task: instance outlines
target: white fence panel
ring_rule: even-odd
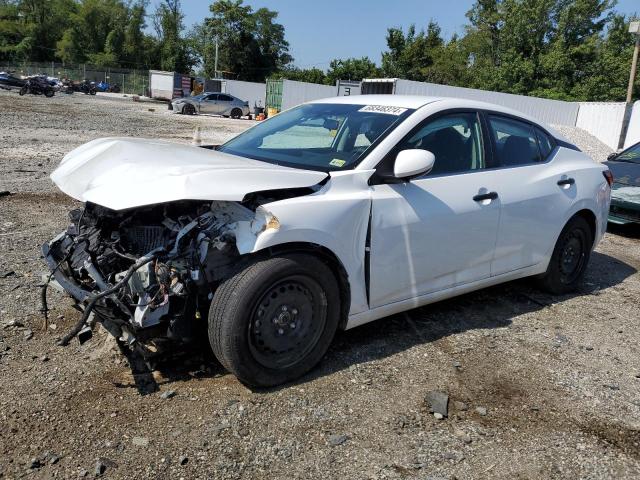
[[[234,80],[223,80],[223,84],[222,91],[248,102],[252,113],[253,113],[253,107],[256,106],[262,107],[265,105],[266,87],[265,83],[250,82]]]
[[[640,101],[636,101],[633,105],[628,128],[625,140],[624,147],[625,149],[635,144],[636,143],[640,142]]]
[[[337,86],[332,86],[302,82],[287,80],[283,81],[282,103],[281,110],[285,110],[306,102],[328,97],[337,96]]]
[[[618,147],[625,111],[625,103],[621,102],[580,102],[578,116],[576,126],[592,134],[615,151]]]
[[[544,122],[554,124],[575,126],[579,108],[576,103],[510,94],[498,92],[443,85],[398,79],[396,85],[395,94],[420,95],[463,98],[497,104],[519,111]]]

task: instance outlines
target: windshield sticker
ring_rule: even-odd
[[[329,165],[331,166],[340,167],[344,166],[346,162],[345,160],[338,159],[334,159],[330,161]]]
[[[398,116],[402,114],[408,110],[404,108],[392,106],[372,105],[367,105],[358,110],[361,112],[365,112],[380,113]]]

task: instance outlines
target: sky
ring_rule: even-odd
[[[367,56],[376,63],[380,63],[381,52],[386,49],[385,35],[388,27],[407,27],[413,23],[420,29],[433,19],[441,26],[443,38],[449,38],[455,33],[462,34],[466,20],[465,14],[474,2],[469,0],[276,0],[244,0],[245,4],[251,5],[254,9],[265,7],[279,12],[278,22],[284,25],[285,33],[295,65],[302,68],[316,67],[325,70],[332,59]],[[185,14],[185,23],[188,28],[208,16],[210,0],[182,0],[182,7]],[[619,0],[615,10],[625,14],[640,12],[640,0]],[[149,11],[153,11],[159,0],[152,0]]]

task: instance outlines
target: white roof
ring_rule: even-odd
[[[313,101],[308,103],[325,103],[342,104],[365,105],[369,105],[392,106],[396,107],[416,109],[433,102],[442,99],[438,97],[419,96],[417,95],[373,94],[361,95],[339,96],[326,98]]]
[[[543,122],[524,113],[501,105],[462,98],[412,95],[380,94],[369,94],[365,95],[357,95],[332,97],[316,100],[308,103],[327,103],[338,104],[371,105],[391,106],[403,108],[417,109],[426,105],[438,102],[438,108],[443,110],[455,108],[464,108],[490,110],[520,117],[542,126],[553,133],[557,138],[564,139],[564,137]]]

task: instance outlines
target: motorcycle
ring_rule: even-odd
[[[78,92],[79,91],[87,95],[96,95],[97,91],[95,82],[91,82],[87,80],[84,80],[83,82],[79,84],[78,88]]]
[[[106,92],[119,93],[121,89],[119,85],[117,84],[110,84],[106,82],[102,81],[96,85],[97,90],[101,92]]]
[[[53,88],[45,76],[37,76],[27,77],[25,84],[20,88],[19,93],[22,96],[28,93],[35,95],[43,94],[48,98],[54,96],[55,92]]]

